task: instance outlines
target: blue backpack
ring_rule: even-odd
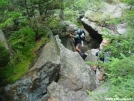
[[[78,29],[77,32],[77,33],[79,36],[81,40],[85,40],[85,33],[82,29]]]

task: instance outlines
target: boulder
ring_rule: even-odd
[[[108,82],[98,87],[93,91],[91,93],[89,90],[89,96],[84,100],[82,101],[107,101],[108,99],[107,92],[108,92],[110,88],[110,84]]]
[[[98,38],[94,35],[92,34],[114,34],[112,35],[117,34],[124,34],[126,31],[126,23],[124,22],[120,22],[122,23],[116,24],[117,25],[111,23],[110,25],[109,21],[110,22],[121,17],[123,14],[123,9],[126,8],[127,10],[127,6],[125,4],[118,2],[115,3],[113,0],[112,3],[105,2],[101,2],[99,7],[98,7],[95,9],[91,9],[87,11],[86,10],[85,16],[81,19],[82,23],[90,27],[84,29],[87,29],[91,36],[92,36],[97,39]],[[88,30],[92,30],[92,29],[97,33],[94,33]]]
[[[60,71],[61,78],[59,79],[58,83],[64,87],[64,88],[68,88],[68,89],[77,91],[80,90],[84,90],[88,89],[93,90],[96,86],[95,87],[94,75],[91,70],[91,69],[85,62],[78,53],[79,52],[72,52],[72,51],[67,49],[61,44],[59,39],[57,35],[56,37],[60,50],[62,50],[59,52],[61,52],[60,56],[61,64],[62,65]]]
[[[60,40],[58,36],[54,37],[52,37],[50,42],[43,47],[42,52],[32,68],[30,68],[28,72],[19,80],[12,84],[7,85],[5,88],[1,89],[1,91],[3,95],[0,95],[0,98],[7,101],[41,101],[45,100],[52,101],[70,101],[65,99],[72,99],[71,101],[75,99],[78,101],[82,101],[81,100],[86,98],[87,95],[86,92],[87,89],[93,91],[96,87],[95,80],[95,76],[90,67],[85,62],[77,52],[74,52],[64,47]],[[73,98],[74,95],[77,98]],[[55,96],[55,92],[56,93],[57,96]],[[55,91],[55,89],[59,89],[57,90]],[[83,96],[82,98],[79,96]],[[68,93],[65,92],[68,91]],[[55,82],[54,84],[52,83]],[[57,86],[52,86],[55,85]]]
[[[65,89],[64,87],[60,85],[55,82],[54,82],[50,84],[47,89],[48,91],[48,93],[51,97],[47,100],[50,101],[48,100],[53,101],[82,101],[88,97],[86,96],[88,96],[86,92],[82,91],[70,91],[69,89]]]

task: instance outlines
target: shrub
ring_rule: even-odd
[[[4,67],[9,61],[10,57],[9,51],[5,48],[7,47],[3,47],[5,46],[1,43],[0,44],[0,67]]]

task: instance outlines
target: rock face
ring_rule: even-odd
[[[49,101],[82,101],[87,98],[88,94],[87,96],[87,93],[79,90],[80,91],[75,91],[71,90],[73,91],[66,89],[64,89],[64,87],[60,85],[56,84],[58,83],[53,82],[49,87],[48,85],[48,94],[52,95],[51,96],[48,100]],[[44,101],[43,98],[42,101]],[[56,99],[58,100],[55,100]]]
[[[106,2],[102,2],[100,3],[100,7],[95,8],[97,9],[93,9],[91,8],[90,10],[86,11],[85,15],[81,20],[83,24],[85,29],[89,32],[92,37],[96,39],[100,42],[102,41],[101,35],[104,34],[124,34],[126,32],[126,28],[127,24],[125,22],[121,22],[117,24],[112,23],[108,23],[114,21],[116,19],[120,18],[123,14],[123,9],[128,7],[122,3],[118,2],[114,3],[114,1],[112,1],[112,4]],[[106,33],[106,31],[108,32],[110,33]]]
[[[92,90],[95,88],[94,83],[95,85],[94,80],[93,76],[94,77],[93,73],[92,73],[90,68],[84,61],[77,52],[73,53],[72,51],[65,48],[64,47],[59,41],[58,43],[60,47],[61,53],[60,58],[61,56],[61,65],[64,67],[61,67],[60,72],[62,79],[61,78],[58,82],[64,86],[66,89],[66,87],[70,89],[71,90],[76,90],[76,91],[80,89],[83,90],[89,89]],[[58,42],[58,37],[57,40]]]
[[[110,88],[110,84],[108,83],[106,83],[102,85],[98,87],[97,86],[97,90],[96,88],[92,93],[91,91],[88,97],[87,96],[85,100],[82,101],[107,101],[108,96],[107,98],[107,92],[108,92]],[[91,95],[91,96],[90,97],[90,95]]]
[[[77,52],[72,52],[64,47],[59,41],[60,41],[57,36],[57,40],[60,47],[61,53],[60,58],[61,56],[61,62],[60,77],[58,83],[54,82],[48,86],[48,94],[52,97],[48,100],[52,101],[55,101],[53,100],[57,99],[57,101],[81,101],[85,99],[88,96],[86,92],[87,89],[91,90],[91,91],[95,89],[96,87],[95,79],[95,75],[93,71],[91,70],[90,66],[86,65],[84,61],[79,55]],[[52,98],[56,98],[54,99],[52,100]]]
[[[28,73],[25,76],[15,83],[10,85],[6,86],[5,91],[4,98],[5,96],[5,101],[9,100],[12,101],[38,101],[45,93],[46,95],[46,88],[52,81],[56,81],[59,75],[59,73],[60,65],[58,64],[54,64],[50,62],[45,63],[43,66],[42,66],[39,68],[35,68],[37,69],[32,70]]]
[[[25,75],[19,80],[13,84],[11,84],[7,85],[3,91],[3,95],[0,95],[0,97],[5,101],[9,100],[12,101],[61,101],[69,101],[69,99],[71,99],[70,101],[82,101],[82,99],[85,99],[87,95],[86,91],[87,89],[91,91],[95,89],[96,87],[95,79],[95,75],[93,71],[91,69],[80,56],[77,52],[74,52],[65,48],[61,42],[61,41],[57,35],[56,37],[52,37],[51,42],[50,42],[46,45],[43,48],[42,53],[34,65],[28,72],[26,75]]]

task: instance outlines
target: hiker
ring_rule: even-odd
[[[98,62],[107,62],[105,63],[109,62],[109,59],[108,59],[110,56],[110,52],[105,50],[105,48],[108,44],[109,46],[110,40],[108,39],[103,39],[100,45],[99,50],[96,54],[96,55],[98,58]],[[103,80],[103,76],[107,73],[104,73],[104,71],[100,71],[102,72],[99,74],[98,80],[101,81]],[[96,73],[97,66],[93,66],[93,69]],[[101,69],[101,68],[100,67],[100,69]]]
[[[83,53],[82,52],[79,47],[80,47],[80,44],[83,48],[83,42],[85,38],[85,32],[81,29],[77,29],[79,30],[75,30],[72,34],[68,35],[73,38],[74,38],[74,42],[76,51],[82,56],[85,54]]]

